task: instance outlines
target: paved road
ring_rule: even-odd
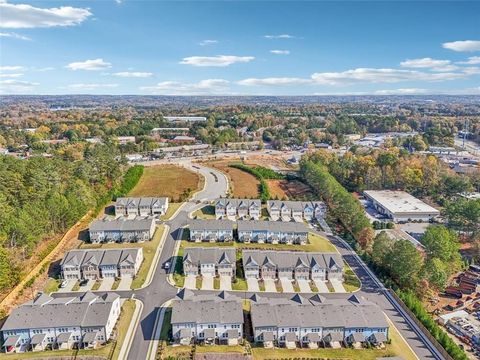
[[[170,228],[170,232],[167,236],[151,284],[144,288],[133,291],[114,291],[124,298],[134,297],[143,302],[143,308],[138,326],[127,359],[136,360],[144,360],[148,358],[150,347],[155,339],[154,332],[157,321],[160,316],[160,307],[175,296],[178,290],[167,282],[167,273],[162,266],[168,261],[173,261],[176,245],[180,240],[181,229],[187,225],[189,214],[203,206],[202,202],[206,202],[225,195],[228,188],[228,181],[224,175],[216,170],[197,165],[193,165],[187,160],[180,160],[182,165],[200,173],[205,177],[205,188],[194,196],[192,201],[185,203],[171,220],[165,222]],[[436,351],[425,337],[408,316],[392,304],[383,286],[352,249],[341,238],[318,233],[329,238],[362,282],[362,288],[357,294],[379,305],[398,329],[420,359],[444,359]],[[283,297],[291,297],[293,294],[271,293],[261,293],[260,296],[268,298]],[[349,297],[351,294],[331,293],[326,293],[321,295],[331,299]],[[247,299],[256,292],[244,292],[231,292]],[[73,293],[58,293],[53,296],[69,296]],[[218,291],[200,291],[204,293],[218,293]],[[302,294],[308,296],[312,294]]]

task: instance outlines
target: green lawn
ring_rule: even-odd
[[[96,280],[91,289],[93,291],[94,291],[98,290],[101,284],[101,280]]]
[[[361,282],[353,271],[349,266],[349,265],[345,263],[344,272],[344,287],[347,292],[351,292],[359,290],[361,286]]]
[[[113,284],[112,285],[111,290],[116,290],[118,287],[120,283],[120,279],[115,279]]]
[[[314,281],[311,281],[309,282],[310,286],[312,292],[317,293],[319,291]]]
[[[80,289],[80,285],[79,281],[76,281],[75,285],[73,286],[71,291],[78,291]]]
[[[113,353],[112,359],[117,359],[129,325],[132,320],[133,313],[135,308],[135,302],[132,300],[126,300],[123,306],[120,318],[116,326],[117,332],[117,344]],[[64,358],[74,358],[76,352],[72,350],[56,350],[52,351],[29,352],[14,354],[8,354],[0,353],[0,360],[12,360],[37,358],[50,359],[62,357]],[[113,345],[112,341],[106,345],[98,349],[86,350],[83,349],[78,351],[78,356],[107,358],[111,351]]]
[[[43,292],[47,294],[49,294],[53,292],[57,292],[59,290],[59,286],[61,281],[57,279],[49,278],[43,289]]]
[[[244,352],[244,348],[240,345],[236,346],[220,345],[200,345],[196,346],[196,352],[201,353],[242,353]]]
[[[326,359],[359,360],[374,360],[380,357],[392,356],[395,354],[389,350],[355,349],[331,349],[323,348],[314,350],[306,349],[295,349],[291,350],[283,348],[267,349],[254,347],[252,350],[253,356],[255,360],[280,359],[301,359],[305,360],[310,359]]]
[[[196,279],[196,289],[201,289],[202,283],[202,278],[201,276],[197,276]]]
[[[236,290],[245,291],[247,290],[247,284],[246,280],[238,277],[232,282],[232,290]]]
[[[177,210],[183,203],[184,202],[172,202],[174,203],[169,203],[169,205],[166,214],[161,216],[160,219],[163,220],[169,220],[174,214]]]
[[[173,308],[169,307],[165,309],[165,310],[160,336],[160,340],[167,341],[169,340],[169,334],[171,327],[171,323],[172,309]]]
[[[292,284],[295,292],[298,292],[296,293],[300,292],[300,288],[297,281],[293,281]]]
[[[263,280],[259,281],[258,282],[260,291],[264,292],[265,290],[265,284]]]
[[[219,290],[220,288],[220,278],[217,276],[215,276],[214,279],[214,288],[215,290]]]

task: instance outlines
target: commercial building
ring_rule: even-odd
[[[127,198],[121,197],[123,198],[117,198],[115,205],[115,214],[118,216],[152,216],[165,215],[169,205],[169,201],[167,197],[157,197]]]
[[[291,300],[279,298],[264,299],[256,296],[256,302],[251,303],[251,316],[254,338],[255,342],[260,342],[266,347],[272,347],[276,345],[292,348],[299,346],[303,347],[316,348],[320,346],[337,348],[343,345],[358,347],[368,343],[380,345],[388,341],[388,324],[385,316],[378,306],[360,297],[353,295],[345,299],[333,299],[329,300],[319,295],[315,295],[308,299],[296,294]]]
[[[178,293],[172,305],[172,315],[171,320],[173,337],[176,342],[185,345],[189,345],[192,341],[210,344],[223,343],[230,345],[237,345],[243,337],[243,325],[244,321],[242,303],[242,299],[224,292],[213,295],[195,295],[190,291],[184,289]]]
[[[89,291],[77,297],[65,297],[55,298],[42,294],[14,309],[5,322],[0,330],[3,336],[3,348],[6,353],[46,350],[53,349],[93,348],[106,343],[110,338],[120,313],[120,296],[113,293],[107,293],[98,297]]]
[[[147,218],[138,217],[133,219],[123,218],[119,218],[112,220],[107,219],[95,220],[90,224],[89,231],[90,240],[92,243],[109,242],[141,242],[151,240],[154,234],[156,225],[154,218],[147,217]]]
[[[363,192],[368,202],[369,200],[377,212],[396,222],[401,222],[420,221],[427,222],[435,218],[440,214],[439,210],[432,207],[422,201],[403,191],[381,190],[368,190]]]

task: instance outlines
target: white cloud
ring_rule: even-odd
[[[426,58],[412,59],[408,59],[400,63],[401,67],[414,68],[428,68],[434,71],[454,71],[459,67],[452,65],[450,60],[441,60],[433,59],[428,57]]]
[[[255,59],[251,56],[244,56],[222,55],[218,55],[209,57],[205,56],[195,56],[183,58],[180,64],[184,64],[201,67],[225,67],[235,63],[246,63]]]
[[[460,64],[468,64],[473,65],[480,64],[480,56],[472,56],[474,57],[469,57],[467,61],[462,61],[456,63]]]
[[[355,83],[392,83],[404,81],[440,81],[460,79],[465,77],[466,75],[462,73],[449,72],[439,73],[431,73],[409,70],[382,68],[359,68],[350,70],[342,72],[335,72],[313,73],[312,78],[317,84],[326,85],[347,85]]]
[[[0,78],[15,78],[23,76],[25,74],[19,73],[0,73]]]
[[[216,44],[218,43],[218,40],[208,39],[204,40],[203,40],[197,44],[201,45],[199,46],[206,46]]]
[[[111,63],[107,62],[100,58],[92,60],[88,60],[81,62],[74,62],[67,65],[66,67],[70,69],[71,70],[87,70],[94,71],[103,70],[111,67]]]
[[[40,84],[27,81],[22,81],[11,79],[7,79],[9,80],[1,80],[0,83],[0,93],[5,94],[17,94],[28,93],[34,90],[36,86]]]
[[[153,86],[146,86],[140,87],[140,90],[153,94],[164,95],[194,95],[217,94],[224,94],[228,93],[228,89],[229,81],[222,79],[205,79],[207,80],[202,80],[196,83],[183,83],[176,81],[167,81],[161,82]]]
[[[150,72],[116,72],[118,73],[113,73],[112,75],[120,77],[129,78],[145,78],[152,77],[154,74]]]
[[[480,67],[464,67],[466,68],[462,68],[462,72],[463,72],[468,75],[473,75],[480,74]]]
[[[26,69],[22,66],[0,66],[0,72],[3,71],[16,71],[22,70]]]
[[[241,85],[252,86],[283,86],[300,85],[312,83],[312,80],[310,79],[291,77],[274,77],[270,78],[252,78],[244,79],[237,82]]]
[[[424,94],[428,92],[428,90],[419,88],[402,88],[398,89],[393,89],[379,90],[375,91],[376,96],[377,95],[409,95]]]
[[[447,42],[442,44],[443,48],[459,52],[467,52],[480,51],[480,41],[478,40],[463,40],[465,41],[461,41]]]
[[[278,55],[289,55],[290,53],[290,51],[288,50],[270,50],[270,53]]]
[[[68,85],[69,90],[70,89],[77,90],[92,90],[110,88],[114,88],[118,87],[118,84],[114,84],[96,83],[77,83]]]
[[[291,39],[295,38],[295,36],[288,34],[279,34],[275,35],[264,35],[264,38],[269,39]]]
[[[86,20],[86,19],[93,14],[87,8],[76,8],[68,6],[64,6],[56,8],[40,8],[25,4],[12,4],[2,1],[0,4],[0,11],[2,15],[0,18],[0,28],[42,28],[58,26],[70,26],[77,25]]]
[[[0,32],[0,37],[5,37],[9,38],[18,39],[22,40],[31,41],[31,38],[22,35],[14,32]]]

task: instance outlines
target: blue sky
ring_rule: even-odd
[[[72,94],[79,93],[102,94],[220,95],[408,94],[480,94],[480,2],[441,1],[407,2],[330,2],[216,1],[210,2],[114,0],[90,1],[0,1],[0,94]]]

